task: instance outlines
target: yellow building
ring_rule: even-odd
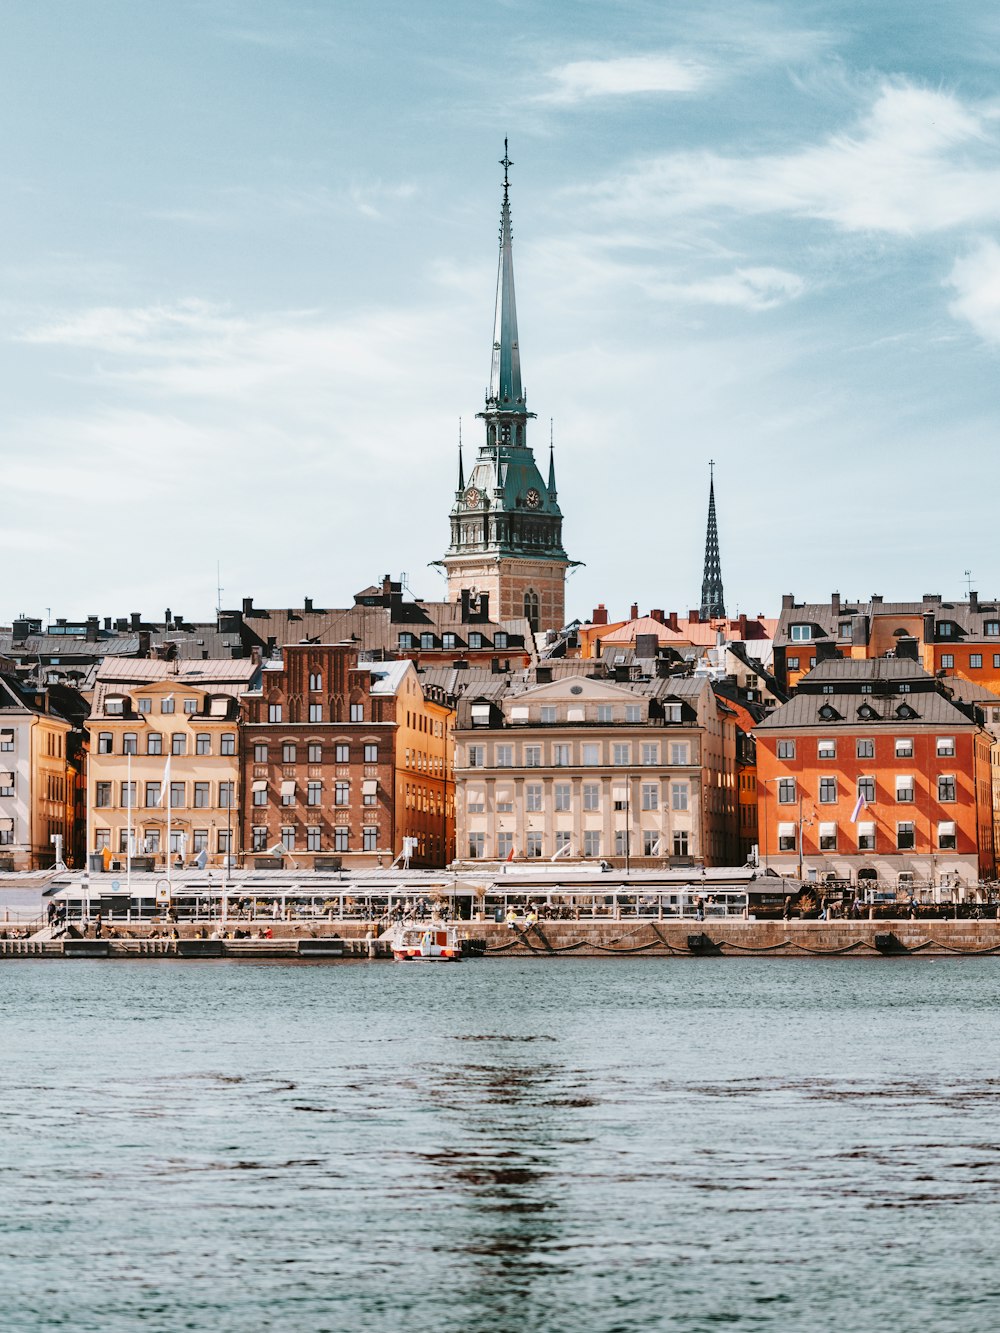
[[[53,866],[59,846],[65,859],[72,842],[73,802],[73,771],[68,758],[71,723],[52,711],[46,690],[19,683],[12,676],[0,676],[0,870],[31,870]]]
[[[131,846],[132,856],[153,858],[149,868],[166,864],[166,857],[219,866],[236,845],[239,821],[239,701],[259,677],[259,664],[251,659],[209,659],[196,661],[107,660],[98,673],[89,725],[90,749],[87,791],[88,851],[105,853],[106,864],[124,866]]]

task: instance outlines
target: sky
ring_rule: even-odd
[[[581,564],[567,583],[567,613],[585,620],[600,601],[623,616],[631,603],[682,611],[699,606],[710,459],[714,459],[723,579],[729,613],[776,614],[783,592],[807,600],[1000,592],[995,498],[1000,490],[1000,9],[984,0],[778,0],[489,0],[368,0],[170,0],[6,0],[0,71],[0,624],[19,614],[211,618],[221,604],[350,606],[355,592],[390,572],[417,596],[440,599],[460,423],[468,465],[478,445],[490,361],[504,136],[508,136],[521,359],[538,457],[554,439],[566,551]]]

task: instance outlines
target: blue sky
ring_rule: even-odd
[[[20,613],[212,616],[218,561],[226,603],[342,605],[382,573],[405,574],[415,595],[437,598],[455,477],[458,419],[471,457],[489,366],[503,137],[509,135],[520,342],[536,450],[544,454],[552,417],[567,551],[585,564],[569,582],[569,611],[584,618],[598,601],[684,610],[699,603],[709,458],[714,458],[728,609],[774,613],[781,597],[962,595],[966,569],[984,596],[999,591],[995,527],[1000,333],[1000,11],[988,3],[646,3],[636,0],[349,5],[285,0],[87,0],[8,0],[0,59],[0,496],[0,621]]]

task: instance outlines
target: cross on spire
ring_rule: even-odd
[[[509,188],[508,171],[509,167],[515,163],[509,158],[508,147],[508,140],[505,136],[505,151],[504,158],[498,163],[504,167],[504,187],[505,191]]]

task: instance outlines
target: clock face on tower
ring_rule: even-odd
[[[525,503],[528,508],[535,509],[539,507],[541,503],[541,496],[539,492],[536,488],[530,488],[525,495]]]
[[[470,507],[478,507],[480,500],[480,494],[477,488],[473,486],[468,488],[465,495],[466,504]]]

